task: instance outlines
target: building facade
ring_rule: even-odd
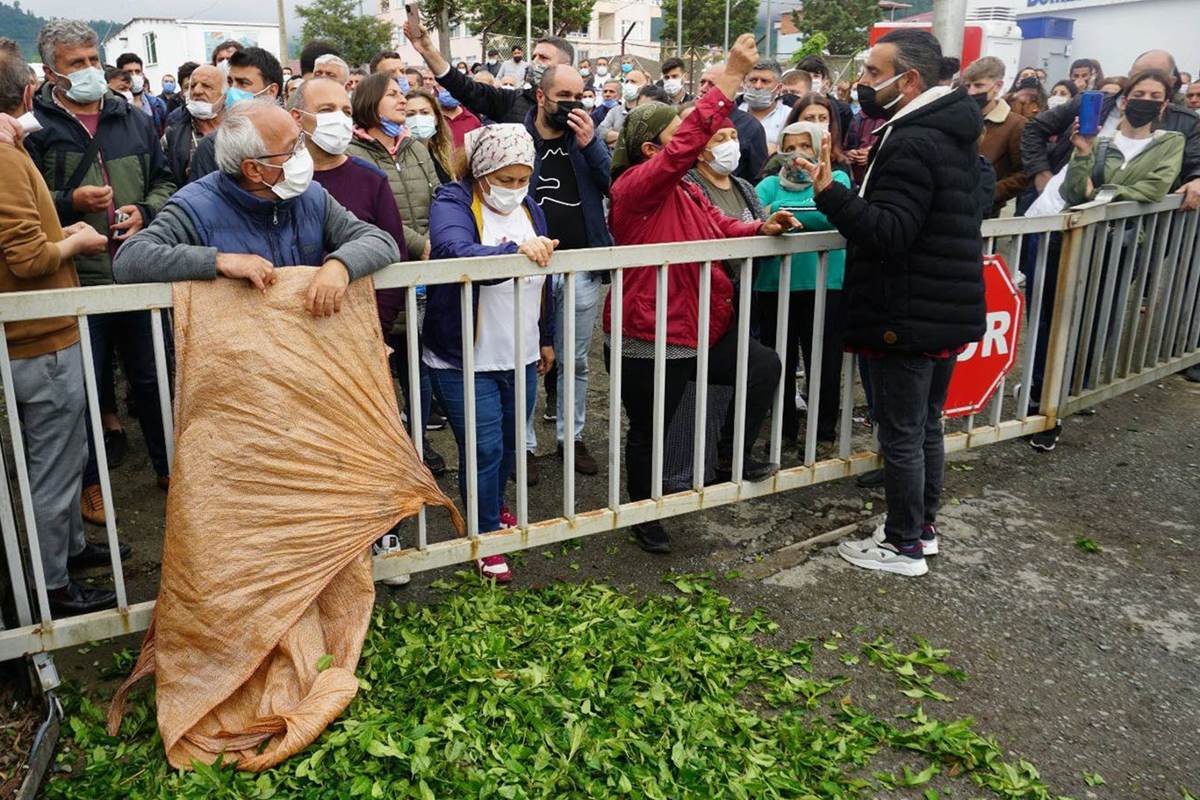
[[[102,42],[104,63],[114,63],[121,54],[129,52],[137,54],[143,61],[144,72],[151,82],[153,92],[160,89],[162,75],[174,74],[180,65],[188,61],[204,64],[210,61],[212,51],[218,43],[231,39],[239,41],[245,46],[258,46],[279,57],[279,30],[277,24],[144,17],[136,17]]]

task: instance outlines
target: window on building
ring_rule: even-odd
[[[599,37],[601,40],[610,41],[616,38],[616,21],[614,13],[600,13],[598,21],[599,23]]]
[[[143,35],[143,41],[146,58],[146,66],[152,66],[157,64],[157,51],[156,34],[153,32],[148,32]]]

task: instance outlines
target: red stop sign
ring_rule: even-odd
[[[1017,346],[1022,315],[1023,295],[1011,280],[1008,267],[1000,255],[984,255],[983,264],[987,311],[985,332],[982,339],[969,345],[959,356],[948,391],[944,412],[946,417],[957,417],[978,413],[984,409],[1017,359]]]

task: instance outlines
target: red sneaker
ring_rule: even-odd
[[[501,554],[482,558],[477,560],[477,568],[482,578],[493,580],[498,583],[507,583],[512,581],[513,576],[505,557]]]

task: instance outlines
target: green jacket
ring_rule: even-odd
[[[146,227],[176,189],[151,118],[112,93],[106,93],[102,102],[96,135],[100,142],[99,154],[82,179],[80,186],[111,186],[113,190],[113,209],[128,205],[137,205]],[[106,212],[82,214],[73,208],[72,191],[64,188],[85,153],[92,138],[81,122],[54,100],[51,83],[46,83],[34,97],[34,113],[44,129],[25,138],[24,145],[51,190],[62,226],[85,220],[103,235],[109,235],[109,218]],[[73,258],[82,286],[113,284],[110,249],[96,256],[79,255]]]
[[[394,157],[378,142],[357,131],[347,153],[367,161],[386,173],[403,222],[406,248],[409,260],[421,260],[428,239],[429,212],[434,192],[440,184],[432,159],[425,145],[411,136],[406,137],[401,143]]]
[[[801,192],[793,191],[782,187],[778,173],[759,181],[756,191],[768,215],[785,208],[791,209],[806,231],[832,231],[835,227],[816,209],[811,185]],[[790,279],[790,291],[815,291],[819,257],[816,252],[797,253],[792,256]],[[774,292],[778,290],[780,270],[780,257],[762,258],[753,287],[755,291]],[[827,290],[842,290],[845,268],[845,249],[829,251],[827,262]],[[833,180],[850,189],[850,179],[846,172],[836,169],[833,173]]]
[[[1102,185],[1116,188],[1115,200],[1152,203],[1164,200],[1181,171],[1185,142],[1184,134],[1173,131],[1157,130],[1153,134],[1151,143],[1128,163],[1119,149],[1106,137],[1097,140],[1087,156],[1072,155],[1060,192],[1069,207],[1091,200]],[[1096,169],[1095,157],[1102,145],[1106,146],[1102,183],[1093,183],[1092,190],[1088,192],[1088,183]]]

